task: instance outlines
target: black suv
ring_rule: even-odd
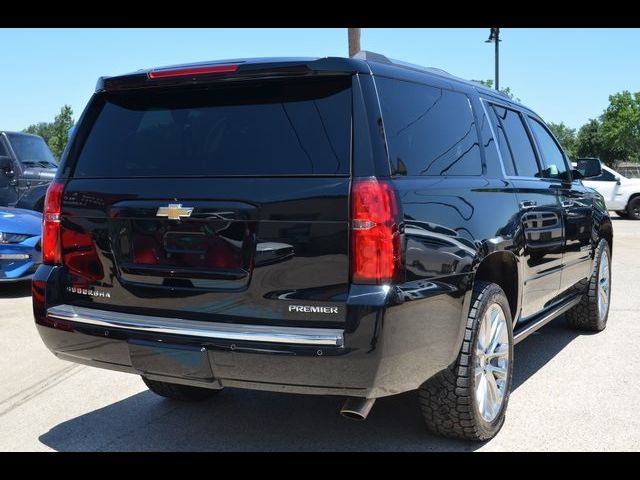
[[[342,414],[363,420],[377,398],[417,389],[427,426],[432,432],[474,440],[493,438],[503,423],[511,386],[514,344],[563,312],[577,329],[597,331],[606,327],[610,294],[611,222],[601,196],[583,185],[556,139],[533,111],[494,91],[437,70],[401,64],[376,54],[351,58],[237,60],[162,68],[100,79],[47,194],[44,216],[43,262],[33,280],[34,315],[41,338],[60,359],[138,374],[154,393],[181,401],[208,398],[226,387],[346,396]]]
[[[0,206],[13,206],[42,212],[47,188],[55,176],[58,165],[48,146],[42,137],[30,134],[5,131],[0,131]]]

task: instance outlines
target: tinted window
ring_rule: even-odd
[[[480,130],[480,138],[482,139],[485,158],[487,165],[494,165],[498,170],[500,167],[498,153],[495,140],[491,130],[489,120],[483,111],[479,122]]]
[[[539,170],[534,151],[521,116],[518,112],[494,105],[493,107],[499,123],[506,135],[506,140],[505,142],[513,163],[516,175],[524,177],[535,177],[539,176]],[[503,152],[503,159],[505,155]]]
[[[507,141],[505,131],[502,122],[499,120],[495,111],[491,106],[488,110],[490,116],[498,139],[498,143],[504,166],[506,175],[511,176],[516,176],[516,172],[515,161],[511,153],[511,149]]]
[[[475,122],[468,99],[464,94],[430,86],[378,77],[376,82],[379,93],[390,160],[397,174],[406,175],[481,175],[483,170]]]
[[[75,169],[75,177],[203,176],[270,175],[342,175],[350,173],[351,109],[351,77],[338,77],[331,79],[313,79],[221,86],[215,88],[108,94],[101,99],[97,116],[79,155]]]
[[[26,166],[37,166],[57,168],[57,162],[42,137],[12,133],[8,133],[7,136],[12,147],[19,161]]]
[[[530,125],[537,144],[543,165],[542,176],[545,178],[567,178],[567,169],[565,159],[563,153],[547,130],[540,122],[530,116]]]
[[[603,169],[601,175],[593,178],[588,179],[588,180],[593,181],[616,181],[615,175],[612,173],[608,171]]]

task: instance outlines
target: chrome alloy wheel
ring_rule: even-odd
[[[603,250],[600,260],[598,275],[598,290],[597,294],[598,298],[598,307],[600,319],[604,320],[608,311],[609,306],[610,284],[610,272],[608,255],[606,249]]]
[[[493,303],[487,309],[481,320],[476,343],[474,364],[475,396],[476,403],[479,413],[486,422],[492,422],[497,416],[502,406],[507,387],[507,378],[509,369],[510,355],[508,328],[505,313],[499,304]]]

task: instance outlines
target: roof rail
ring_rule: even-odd
[[[384,55],[378,53],[365,50],[362,50],[354,54],[352,58],[368,61],[374,61],[380,63],[392,64],[393,63],[389,58]]]
[[[426,67],[396,59],[390,58],[382,54],[364,50],[356,53],[352,58],[360,59],[362,60],[388,64],[425,72],[430,72],[445,76],[454,77],[450,73],[438,68],[430,67]]]
[[[468,80],[457,77],[442,69],[431,67],[426,67],[399,60],[391,58],[379,53],[363,50],[355,54],[352,58],[397,66],[417,71],[432,73],[442,77],[446,77],[465,83],[470,84],[489,93],[500,96],[509,100],[514,101],[508,94],[488,87],[474,80]]]
[[[501,96],[512,101],[514,101],[509,95],[501,91],[485,85],[476,80],[470,80],[469,82],[473,84],[476,87],[487,92],[492,94]]]

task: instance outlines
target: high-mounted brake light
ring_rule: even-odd
[[[228,64],[224,65],[204,66],[196,67],[174,68],[170,69],[154,70],[148,73],[148,77],[151,79],[155,79],[188,76],[192,76],[219,73],[232,73],[238,70],[239,66],[238,64]]]
[[[383,284],[397,279],[400,270],[401,260],[401,237],[399,228],[398,209],[396,194],[390,183],[372,178],[353,181],[351,193],[351,276],[353,283],[368,284]]]
[[[46,194],[43,215],[42,259],[44,264],[53,265],[60,265],[62,262],[62,253],[60,228],[61,211],[64,185],[58,181],[54,181],[49,186]]]

